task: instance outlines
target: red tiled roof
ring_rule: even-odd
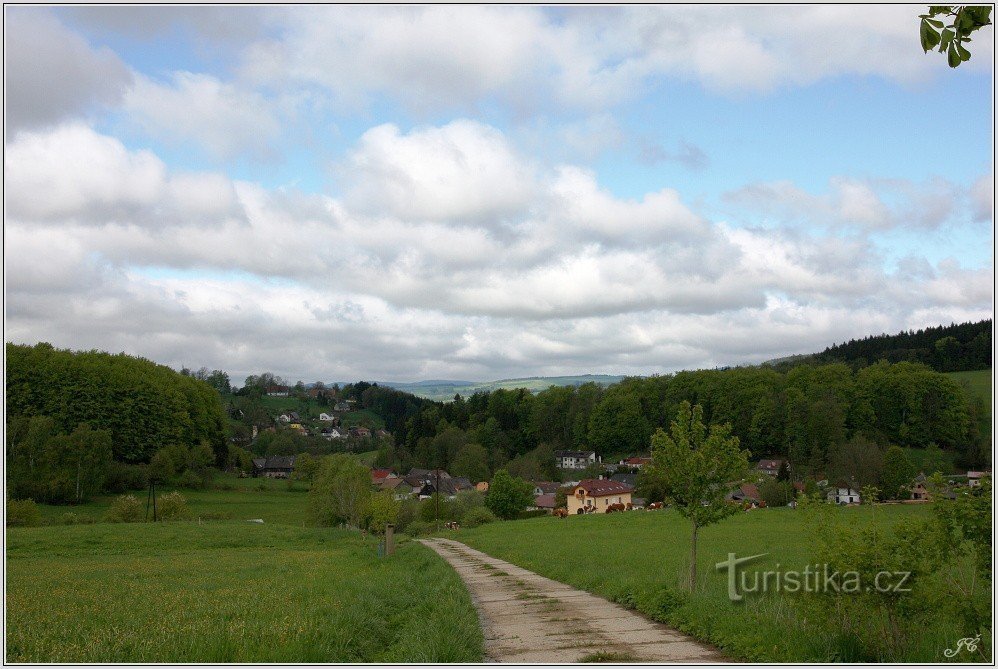
[[[652,458],[648,457],[632,457],[625,460],[625,464],[640,465],[649,464],[652,462]]]
[[[760,499],[758,490],[757,486],[753,484],[745,483],[740,486],[742,493],[748,498],[756,500]]]
[[[607,479],[589,479],[581,481],[571,492],[575,494],[578,489],[583,488],[589,497],[598,497],[633,492],[633,488],[625,484]]]
[[[535,507],[546,509],[553,509],[555,506],[555,494],[543,494],[537,496],[535,499]]]

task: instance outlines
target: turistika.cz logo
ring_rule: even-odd
[[[851,594],[873,591],[883,593],[891,592],[898,593],[910,592],[909,580],[912,573],[905,571],[880,571],[873,575],[872,582],[864,583],[862,575],[855,571],[840,571],[821,564],[808,565],[802,570],[783,570],[778,562],[773,570],[748,571],[739,567],[769,554],[768,553],[739,557],[734,553],[729,553],[727,559],[716,564],[717,571],[727,571],[728,596],[731,601],[742,601],[747,594],[759,594],[769,592],[827,592]]]

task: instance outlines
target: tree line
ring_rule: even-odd
[[[797,474],[824,472],[839,459],[854,460],[853,454],[895,445],[910,448],[936,447],[955,451],[959,465],[970,467],[986,464],[988,448],[978,431],[978,415],[985,407],[956,381],[922,364],[880,362],[858,369],[843,363],[798,366],[784,371],[763,367],[686,371],[670,375],[628,379],[606,388],[591,383],[575,387],[552,387],[535,395],[525,390],[487,390],[447,403],[413,402],[399,411],[394,424],[404,417],[404,425],[394,431],[396,444],[384,447],[378,462],[400,466],[442,467],[455,474],[482,481],[503,467],[525,479],[551,475],[554,449],[592,450],[605,458],[647,452],[655,429],[666,426],[683,401],[701,405],[708,423],[727,424],[755,458],[787,458]],[[373,406],[374,392],[362,396],[366,405]]]
[[[206,379],[202,380],[138,357],[95,351],[58,350],[46,342],[30,346],[7,343],[6,395],[8,494],[53,503],[78,502],[101,491],[140,487],[150,474],[148,464],[152,462],[171,475],[203,479],[209,466],[224,464],[227,454],[225,417],[218,391]]]
[[[856,367],[861,367],[876,361],[883,360],[890,362],[919,362],[941,372],[982,370],[992,367],[992,322],[990,318],[982,321],[931,327],[903,332],[893,335],[882,334],[853,340],[832,346],[813,356],[814,361],[821,363],[844,362]]]

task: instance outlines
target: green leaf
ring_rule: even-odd
[[[942,53],[948,48],[953,39],[955,35],[953,31],[949,29],[945,29],[942,33],[941,41],[939,49],[939,52]]]
[[[941,21],[933,19],[926,19],[927,23],[928,23],[937,28],[943,28],[945,24]]]
[[[920,37],[923,50],[927,52],[940,43],[940,35],[926,22],[922,20],[920,31]]]
[[[951,68],[956,68],[962,61],[962,60],[956,49],[956,43],[951,43],[950,47],[947,53],[948,63]]]
[[[971,55],[969,51],[964,48],[961,44],[957,43],[956,46],[957,51],[962,61],[966,61],[970,59]]]

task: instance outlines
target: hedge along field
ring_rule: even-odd
[[[700,530],[698,553],[699,591],[690,597],[680,585],[688,567],[690,528],[687,521],[671,510],[570,517],[565,519],[551,517],[491,524],[458,532],[456,538],[477,549],[559,581],[607,597],[718,646],[733,659],[761,662],[852,661],[835,631],[820,624],[799,599],[785,594],[750,595],[737,604],[728,600],[726,574],[714,568],[732,552],[741,557],[765,553],[766,557],[750,562],[750,570],[799,570],[813,562],[805,514],[796,509],[754,509]],[[956,640],[967,636],[957,617],[940,612],[901,658],[875,658],[871,661],[945,661],[942,650],[956,647]],[[887,529],[903,519],[927,517],[931,512],[925,505],[884,505],[833,509],[834,522],[851,527],[876,524]],[[936,602],[926,605],[935,613]],[[982,642],[990,649],[990,637]]]
[[[227,522],[169,523],[7,529],[7,662],[78,663],[101,662],[259,662],[476,662],[482,659],[482,636],[469,595],[454,571],[437,554],[417,543],[403,540],[393,558],[377,559],[375,539],[351,531]]]

